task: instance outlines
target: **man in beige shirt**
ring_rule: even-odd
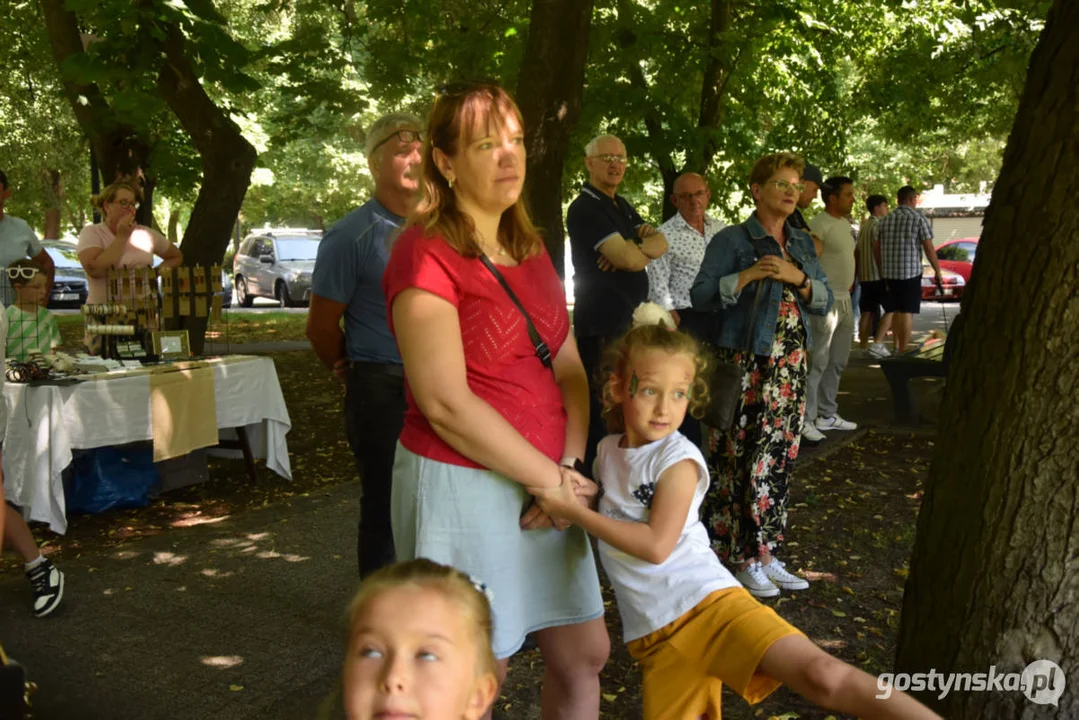
[[[851,225],[846,218],[852,210],[854,199],[852,180],[847,177],[835,176],[827,179],[820,187],[826,210],[809,220],[810,231],[821,240],[820,262],[836,300],[826,316],[810,316],[811,341],[810,366],[807,381],[806,420],[803,427],[803,437],[811,442],[823,440],[822,430],[854,430],[858,426],[838,415],[837,397],[840,379],[849,359],[855,324],[850,292],[855,280],[855,244]]]

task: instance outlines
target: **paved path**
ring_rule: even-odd
[[[5,649],[28,668],[40,688],[34,703],[38,720],[254,720],[299,720],[316,717],[318,707],[337,687],[345,635],[343,611],[354,588],[355,525],[358,512],[359,483],[345,483],[324,491],[198,527],[174,530],[103,553],[88,553],[61,565],[66,575],[65,601],[52,617],[36,620],[29,612],[29,584],[21,574],[0,577],[0,633]]]

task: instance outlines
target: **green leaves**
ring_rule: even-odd
[[[706,170],[713,190],[713,211],[730,221],[742,219],[748,205],[745,176],[758,155],[781,148],[801,152],[825,170],[852,174],[862,190],[892,192],[905,181],[971,190],[994,179],[1025,75],[1026,63],[1049,4],[1043,0],[887,1],[873,4],[844,0],[754,3],[671,0],[596,0],[582,115],[574,134],[562,182],[563,196],[571,198],[583,176],[580,148],[599,131],[621,134],[633,158],[622,191],[657,219],[665,190],[661,171]],[[101,86],[121,119],[149,140],[155,161],[170,172],[159,177],[159,192],[188,194],[200,168],[189,142],[162,109],[155,85],[169,28],[178,27],[206,93],[244,121],[248,135],[269,153],[262,163],[278,180],[258,192],[288,184],[304,202],[266,195],[258,206],[266,210],[303,207],[332,220],[363,199],[368,187],[362,155],[363,129],[384,110],[428,111],[435,87],[450,79],[493,77],[514,88],[527,40],[531,0],[158,0],[66,0],[93,44],[63,67],[65,78]],[[44,136],[80,135],[59,95],[58,74],[43,36],[24,29],[42,27],[37,3],[23,3],[0,22],[10,67],[3,68],[0,129],[13,132],[30,106],[12,103],[32,90],[41,116],[34,126]],[[44,111],[42,92],[56,108]]]

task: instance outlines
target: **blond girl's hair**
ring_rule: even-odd
[[[657,349],[673,355],[685,355],[693,360],[694,374],[689,391],[689,412],[692,417],[700,419],[709,403],[708,373],[711,365],[710,356],[696,339],[661,320],[656,324],[643,324],[636,326],[610,345],[606,350],[602,366],[603,388],[603,414],[610,432],[624,432],[625,425],[621,404],[614,401],[613,384],[626,381],[634,354],[644,350]]]
[[[480,673],[496,673],[496,662],[492,648],[493,619],[489,601],[482,586],[478,585],[466,574],[454,568],[423,558],[419,558],[384,567],[367,577],[361,584],[349,607],[349,627],[351,636],[366,604],[376,596],[390,590],[408,587],[434,590],[456,605],[474,626],[479,651],[478,668]]]

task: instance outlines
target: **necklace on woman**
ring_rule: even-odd
[[[787,239],[783,238],[782,242],[777,240],[777,244],[778,244],[781,250],[781,254],[784,259],[788,259],[792,257],[789,252],[787,248]]]

